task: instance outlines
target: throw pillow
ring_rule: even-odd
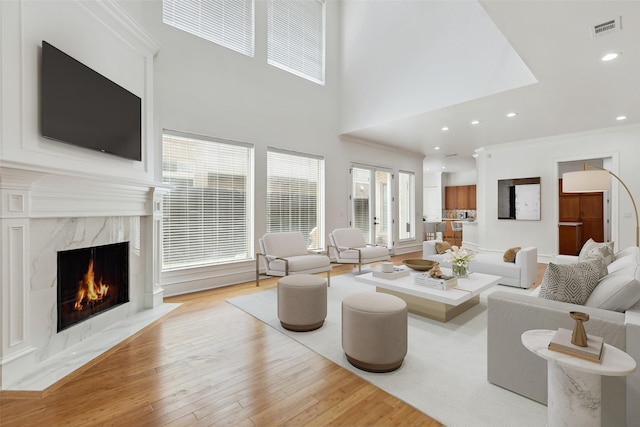
[[[594,290],[585,303],[586,306],[621,312],[625,311],[640,301],[640,283],[629,271],[619,271],[621,272],[611,273],[602,278]]]
[[[584,305],[591,294],[598,284],[599,279],[606,273],[606,267],[602,260],[593,260],[595,261],[582,262],[574,264],[559,264],[549,263],[542,280],[540,293],[540,297],[552,300]]]
[[[590,238],[583,246],[579,254],[578,261],[585,261],[591,258],[602,256],[607,266],[608,265],[615,260],[614,247],[614,242],[603,242],[599,243]]]
[[[515,263],[515,260],[517,252],[522,248],[519,247],[514,247],[509,249],[504,253],[503,258],[504,262],[508,262]]]
[[[451,248],[451,246],[448,242],[444,241],[442,242],[436,242],[435,244],[436,250],[438,254],[444,254],[446,251],[447,250]]]

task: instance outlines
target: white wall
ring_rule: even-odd
[[[422,213],[417,207],[415,214],[416,237],[415,241],[408,241],[398,242],[399,226],[397,219],[399,215],[398,198],[398,171],[415,172],[415,184],[416,190],[415,207],[423,206],[423,201],[421,185],[423,181],[422,163],[423,155],[418,153],[412,153],[362,141],[342,139],[344,154],[342,163],[337,170],[343,181],[342,185],[347,191],[344,200],[336,205],[336,212],[339,223],[330,229],[349,226],[349,204],[348,195],[350,191],[351,179],[350,175],[339,173],[343,168],[348,171],[350,164],[355,163],[389,169],[395,177],[393,192],[394,201],[392,215],[396,220],[393,226],[394,245],[394,253],[404,253],[421,250],[421,245],[423,237],[422,218]]]
[[[343,39],[341,60],[342,86],[342,118],[341,131],[345,133],[396,119],[430,111],[535,82],[535,78],[477,1],[342,1],[341,14]]]
[[[472,170],[455,172],[451,172],[443,173],[442,183],[443,187],[446,186],[451,186],[474,185],[477,183],[477,179],[476,170],[474,169]]]
[[[415,172],[417,184],[422,181],[422,157],[391,149],[374,148],[349,141],[341,141],[338,136],[338,99],[339,3],[328,0],[326,12],[326,84],[322,86],[268,65],[266,39],[267,3],[259,0],[255,5],[256,40],[255,57],[250,58],[210,42],[198,38],[162,23],[160,1],[121,1],[122,7],[151,34],[161,47],[155,62],[156,126],[155,144],[159,147],[163,128],[205,135],[253,144],[255,148],[255,238],[262,236],[266,229],[266,155],[268,147],[272,147],[325,156],[326,232],[348,224],[349,162],[355,161]],[[234,265],[203,268],[163,274],[163,284],[167,295],[251,280],[255,277],[253,261]],[[416,191],[416,205],[421,207],[422,193],[419,186]],[[161,162],[158,149],[157,166]],[[155,179],[160,179],[160,167]]]
[[[1,15],[2,61],[2,120],[0,158],[3,166],[55,172],[60,171],[79,176],[87,174],[121,180],[153,181],[154,173],[154,148],[152,136],[153,114],[153,57],[155,45],[142,34],[135,34],[135,25],[114,13],[108,3],[69,1],[65,2],[22,1],[18,2],[0,2]],[[51,44],[142,98],[142,143],[143,161],[137,162],[43,138],[40,132],[39,88],[41,47],[43,39]]]
[[[548,260],[558,252],[558,195],[559,163],[587,159],[612,157],[611,169],[625,181],[636,199],[640,194],[640,170],[637,166],[637,161],[640,157],[640,125],[629,125],[588,132],[571,134],[485,147],[477,160],[478,168],[477,201],[478,207],[479,249],[500,251],[513,246],[537,246],[540,260]],[[503,179],[533,177],[541,177],[541,221],[497,220],[497,180]],[[612,237],[616,250],[635,245],[635,219],[631,202],[625,191],[615,183],[611,190],[612,210]]]

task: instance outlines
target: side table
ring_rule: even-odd
[[[625,376],[634,372],[636,368],[636,363],[634,359],[622,350],[605,343],[600,364],[547,349],[548,345],[556,332],[552,330],[531,330],[523,333],[521,337],[522,344],[533,353],[548,361],[548,427],[562,426],[597,427],[601,426],[601,376]]]

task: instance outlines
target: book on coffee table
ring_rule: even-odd
[[[571,343],[572,335],[573,331],[566,329],[560,327],[548,345],[548,349],[584,359],[590,361],[597,363],[601,363],[603,344],[603,338],[601,337],[591,335],[587,335],[587,346],[585,347],[578,346]]]
[[[454,288],[457,284],[457,278],[454,276],[450,276],[432,277],[427,273],[421,273],[415,276],[415,281],[416,285],[428,286],[432,288],[444,290]]]

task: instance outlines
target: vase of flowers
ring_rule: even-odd
[[[473,251],[464,248],[460,248],[456,246],[453,246],[445,252],[449,254],[449,260],[452,264],[452,271],[454,276],[463,278],[468,276],[468,266],[470,261],[474,258],[475,254]]]

